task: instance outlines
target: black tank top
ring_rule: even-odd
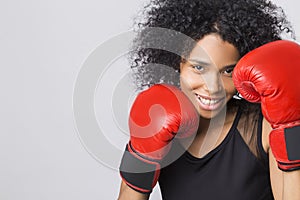
[[[159,183],[163,200],[273,200],[274,198],[271,189],[268,164],[268,156],[263,150],[261,137],[262,133],[262,114],[259,119],[257,137],[259,152],[261,159],[258,159],[250,150],[237,129],[237,125],[241,115],[240,109],[235,118],[232,126],[229,132],[221,144],[202,158],[193,157],[187,150],[175,161],[162,169],[160,174]],[[177,149],[179,145],[174,145]]]

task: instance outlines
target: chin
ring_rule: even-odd
[[[198,112],[201,118],[207,119],[209,120],[215,118],[224,116],[225,118],[226,114],[226,104],[224,105],[220,108],[216,110],[208,110],[198,109]]]

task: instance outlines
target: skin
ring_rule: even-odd
[[[234,119],[236,112],[227,112],[226,103],[236,94],[236,90],[232,80],[232,74],[233,68],[238,61],[240,57],[239,53],[233,45],[223,40],[216,34],[211,34],[206,36],[197,43],[198,47],[194,48],[187,59],[182,61],[180,67],[180,82],[182,91],[186,94],[194,105],[201,118],[197,135],[189,149],[190,153],[197,157],[202,157],[222,142],[229,130]],[[210,101],[211,106],[206,105]]]
[[[222,40],[217,34],[210,34],[198,41],[199,48],[193,49],[188,58],[181,61],[180,68],[180,82],[182,91],[187,95],[197,110],[200,116],[200,125],[196,136],[192,144],[188,150],[193,156],[201,158],[216,147],[223,141],[232,125],[236,114],[236,110],[232,110],[228,111],[226,105],[236,92],[231,76],[232,70],[234,66],[238,61],[240,57],[237,49],[231,44]],[[262,133],[262,142],[265,152],[269,154],[270,176],[273,193],[276,200],[300,200],[300,170],[289,172],[284,172],[278,169],[277,164],[269,145],[269,134],[272,129],[269,123],[264,118]],[[149,196],[135,191],[122,182],[118,200],[147,200]],[[208,106],[210,100],[214,100],[216,105]],[[210,134],[216,132],[219,134]],[[211,101],[211,105],[215,103]]]
[[[224,110],[227,103],[236,92],[236,90],[232,80],[232,74],[233,68],[240,58],[239,53],[235,47],[231,44],[222,40],[217,34],[211,34],[206,36],[196,44],[201,48],[194,48],[187,59],[182,61],[180,67],[180,83],[182,91],[187,95],[194,104],[198,112],[202,118],[210,119],[218,116],[222,110]],[[214,106],[210,107],[202,103],[201,99],[218,101],[215,103],[211,102]]]

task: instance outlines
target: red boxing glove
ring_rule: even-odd
[[[264,45],[250,52],[240,59],[233,72],[233,80],[237,89],[244,98],[251,102],[261,102],[262,111],[264,116],[271,125],[273,129],[270,134],[269,139],[271,149],[276,159],[280,170],[289,171],[300,169],[300,83],[299,79],[300,67],[300,46],[296,43],[289,41],[279,40]]]
[[[135,100],[131,109],[129,122],[130,136],[130,142],[128,143],[120,165],[120,172],[121,176],[128,186],[142,193],[150,193],[158,180],[160,169],[160,163],[165,156],[169,151],[173,140],[175,136],[181,138],[186,138],[194,135],[197,131],[199,123],[199,116],[193,105],[185,94],[178,89],[177,87],[165,84],[158,84],[139,94]]]

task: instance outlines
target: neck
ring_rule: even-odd
[[[198,133],[206,133],[208,129],[212,128],[213,129],[221,129],[228,124],[231,124],[236,114],[237,110],[236,108],[232,109],[224,109],[217,115],[212,118],[204,118],[200,116],[199,126],[197,134]]]
[[[230,128],[231,127],[238,109],[231,109],[221,115],[217,115],[216,117],[209,119],[200,117],[200,121],[198,131],[196,136],[193,142],[189,148],[189,152],[193,155],[200,158],[207,154],[209,152],[221,143],[227,135]]]

